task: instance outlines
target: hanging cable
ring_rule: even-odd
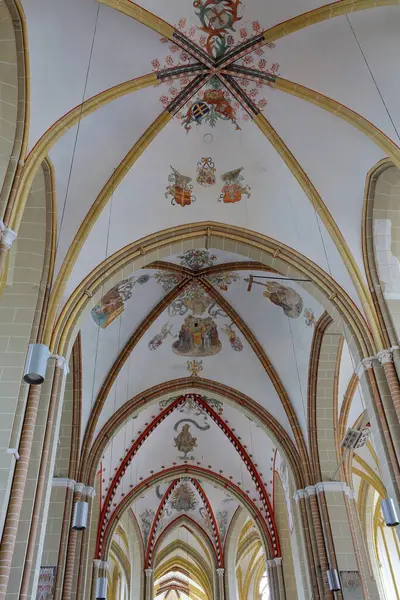
[[[74,143],[70,167],[68,175],[65,196],[60,221],[59,233],[57,242],[55,255],[57,256],[61,237],[61,234],[65,213],[70,185],[75,156],[82,117],[83,109],[83,105],[85,100],[87,87],[91,65],[95,40],[96,36],[99,17],[100,4],[98,4],[96,13],[95,24],[92,39],[87,70],[86,73],[82,99]]]

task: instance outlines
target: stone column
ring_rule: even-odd
[[[398,508],[400,505],[400,472],[399,463],[391,433],[391,428],[388,421],[387,415],[388,407],[384,405],[378,385],[379,379],[379,371],[383,371],[376,359],[373,357],[363,359],[362,364],[365,376],[361,378],[361,383],[365,391],[364,398],[366,399],[368,415],[372,426],[372,431],[382,473],[383,482],[390,495],[396,500]],[[381,377],[385,378],[384,373]]]
[[[393,354],[391,349],[387,349],[389,350],[384,350],[378,353],[377,357],[380,363],[383,367],[393,404],[399,426],[400,428],[400,386],[399,382],[393,361]],[[396,438],[398,442],[400,436],[397,431],[398,436],[397,434]]]
[[[77,592],[76,597],[82,600],[84,599],[89,561],[89,556],[90,538],[92,518],[93,499],[95,495],[95,488],[88,486],[86,486],[83,491],[83,495],[88,503],[88,514],[87,527],[82,533],[82,539],[80,551],[79,567],[77,581],[77,586],[76,588]]]
[[[145,600],[153,600],[153,587],[154,583],[153,578],[153,569],[151,568],[146,568],[145,571]]]
[[[94,559],[93,562],[92,576],[91,589],[90,596],[90,600],[96,600],[96,585],[97,579],[99,576],[100,569],[102,564],[102,561],[98,559]]]
[[[364,598],[372,600],[379,600],[378,589],[374,577],[368,570],[366,556],[363,555],[364,548],[358,542],[352,515],[349,509],[348,502],[354,500],[354,492],[343,482],[329,481],[317,483],[315,489],[325,526],[329,526],[333,540],[333,549],[328,551],[333,553],[329,558],[329,567],[337,569],[339,573],[343,571],[358,572]]]
[[[224,579],[225,569],[223,568],[217,568],[216,570],[217,576],[218,596],[218,600],[225,600],[225,590]]]
[[[277,572],[275,559],[271,559],[266,561],[268,579],[269,583],[270,594],[271,600],[281,600],[278,576]]]
[[[284,577],[282,563],[282,557],[278,557],[274,559],[277,577],[277,581],[278,585],[279,597],[280,600],[286,600],[286,594],[284,581]]]

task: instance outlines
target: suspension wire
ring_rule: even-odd
[[[83,110],[83,104],[85,100],[87,87],[92,60],[94,47],[98,24],[100,7],[100,3],[97,8],[95,22],[92,39],[89,56],[88,66],[87,68],[79,116],[77,126],[70,166],[68,175],[66,188],[62,211],[60,221],[59,233],[57,241],[55,254],[57,257],[61,236],[62,227],[65,215],[73,168],[76,152]]]
[[[371,68],[366,57],[358,38],[348,16],[346,14],[346,18],[355,40],[359,48],[361,54],[375,86],[389,119],[398,138],[400,141],[400,135],[398,130],[393,120],[387,105],[384,99],[380,89],[374,76]]]
[[[294,337],[290,320],[290,317],[286,317],[289,325],[290,334],[292,345],[293,354],[296,367],[297,376],[300,393],[301,399],[305,422],[305,426],[307,426],[307,413],[306,404],[304,400],[303,391],[301,383],[300,371],[298,363],[297,355],[295,346]]]

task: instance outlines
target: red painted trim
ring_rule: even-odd
[[[145,429],[131,447],[118,469],[111,484],[104,502],[100,515],[96,546],[98,553],[103,535],[108,514],[111,513],[111,504],[116,492],[118,486],[130,463],[137,452],[144,442],[163,420],[173,412],[177,407],[186,402],[188,397],[192,397],[197,403],[213,420],[224,433],[228,439],[233,445],[249,471],[265,509],[273,537],[275,538],[276,551],[280,554],[280,545],[272,508],[264,485],[252,461],[241,443],[235,435],[216,412],[197,394],[184,394],[175,399],[171,404],[158,415],[153,420]]]
[[[147,544],[145,559],[145,568],[147,568],[149,564],[149,560],[150,552],[153,546],[154,546],[153,541],[154,543],[156,529],[161,515],[167,502],[169,497],[180,481],[179,479],[175,479],[170,485],[164,494],[162,499],[159,505],[152,524],[148,539]]]
[[[198,491],[207,509],[208,515],[209,516],[214,534],[217,551],[218,566],[224,568],[224,556],[218,526],[210,503],[207,496],[198,481],[193,478],[191,481]]]
[[[219,474],[204,468],[193,465],[186,465],[185,467],[181,466],[170,467],[152,475],[148,478],[140,483],[137,487],[130,491],[128,495],[124,497],[119,505],[110,517],[108,523],[99,524],[102,533],[100,541],[96,548],[96,557],[101,559],[103,551],[103,541],[107,538],[111,531],[115,520],[118,519],[118,510],[121,506],[124,508],[131,502],[134,495],[139,494],[153,485],[154,481],[158,481],[163,477],[171,475],[176,475],[181,477],[183,472],[193,477],[202,476],[211,476],[219,481],[222,486],[228,490],[234,490],[234,495],[240,498],[244,505],[250,507],[250,514],[264,532],[269,543],[271,551],[276,557],[280,556],[280,551],[276,550],[280,542],[276,536],[277,543],[275,549],[272,538],[265,519],[258,508],[248,496],[243,491],[243,490],[231,481],[223,477]]]
[[[177,525],[180,520],[184,521],[188,520],[193,524],[194,528],[199,529],[208,540],[212,549],[214,553],[216,565],[218,562],[217,557],[213,543],[211,539],[207,533],[200,524],[186,514],[184,514],[179,516],[169,523],[166,527],[160,534],[157,539],[154,545],[154,552],[159,544],[160,544],[162,540],[167,534],[167,533]],[[190,531],[187,526],[188,531]]]

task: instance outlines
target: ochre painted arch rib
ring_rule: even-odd
[[[273,42],[286,36],[310,26],[332,18],[344,15],[362,10],[385,6],[391,6],[400,5],[400,0],[339,0],[339,1],[328,4],[314,10],[302,14],[274,26],[263,33],[265,42]]]
[[[369,121],[359,114],[333,99],[302,85],[277,76],[274,86],[277,89],[302,99],[323,109],[344,120],[362,132],[381,148],[392,160],[400,170],[400,148],[384,133]]]
[[[162,36],[172,40],[175,31],[174,27],[169,24],[165,21],[142,7],[128,0],[99,0],[97,1],[119,11],[124,14],[143,24],[156,32]]]
[[[255,118],[254,121],[267,138],[284,161],[294,176],[314,207],[335,244],[346,266],[358,293],[364,310],[373,334],[376,345],[381,349],[383,346],[381,334],[374,307],[358,266],[339,228],[315,187],[295,157],[275,130],[262,114],[258,114]]]
[[[18,197],[12,212],[8,226],[15,231],[18,231],[27,198],[32,182],[37,170],[49,151],[63,134],[65,133],[80,120],[87,116],[104,105],[113,100],[128,94],[157,84],[158,82],[157,73],[151,73],[117,85],[102,92],[90,98],[64,115],[57,121],[45,132],[32,149],[26,159],[19,184]]]
[[[172,118],[171,114],[165,110],[149,127],[146,131],[125,156],[104,186],[86,215],[65,257],[59,272],[52,292],[52,296],[56,300],[50,309],[46,320],[47,324],[52,324],[58,304],[58,300],[60,299],[67,280],[70,274],[81,249],[89,234],[96,222],[101,212],[107,203],[113,192],[119,185],[134,164],[153,140]]]

